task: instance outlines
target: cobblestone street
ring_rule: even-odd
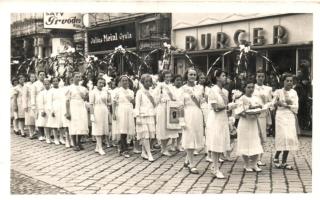
[[[134,154],[129,158],[119,157],[116,148],[106,149],[106,155],[102,156],[94,152],[95,143],[88,142],[84,145],[85,151],[75,152],[71,149],[66,149],[63,145],[57,146],[36,140],[32,140],[11,134],[11,194],[18,194],[132,194],[140,193],[189,194],[214,193],[311,193],[312,183],[312,154],[311,137],[300,137],[300,150],[289,154],[288,163],[296,169],[294,171],[277,169],[272,166],[273,145],[274,139],[269,137],[266,152],[262,160],[267,164],[260,173],[245,173],[243,169],[243,159],[232,153],[233,162],[225,162],[221,164],[221,170],[226,175],[226,179],[217,179],[212,176],[209,163],[205,161],[204,153],[196,156],[197,164],[200,174],[196,175],[191,174],[183,167],[185,152],[180,152],[171,157],[160,157],[160,153],[155,154],[156,161],[151,163],[140,158],[140,154]]]

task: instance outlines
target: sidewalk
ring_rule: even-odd
[[[289,154],[288,163],[296,169],[291,171],[274,168],[271,163],[274,152],[273,150],[274,139],[268,136],[266,152],[262,161],[268,163],[260,173],[245,173],[243,169],[243,159],[232,153],[233,162],[226,162],[221,165],[221,170],[225,175],[227,179],[217,179],[212,176],[209,163],[205,161],[205,156],[203,153],[195,157],[200,174],[196,175],[190,174],[187,169],[183,168],[183,164],[185,156],[184,152],[178,153],[171,157],[160,157],[159,152],[153,156],[157,160],[152,163],[141,159],[139,154],[135,154],[127,159],[123,157],[119,157],[116,148],[110,148],[106,150],[106,155],[102,156],[94,152],[95,143],[88,143],[84,144],[85,150],[78,152],[66,148],[62,145],[58,146],[36,140],[32,140],[11,134],[11,164],[12,170],[36,180],[41,181],[50,185],[54,188],[50,194],[55,194],[58,188],[66,193],[85,194],[126,194],[149,193],[153,194],[160,193],[173,194],[212,193],[311,193],[312,177],[312,137],[300,137],[300,150]],[[40,194],[39,187],[36,191],[31,189],[36,194]],[[33,187],[34,184],[27,184],[26,187]],[[18,180],[14,184],[22,184]],[[11,193],[18,193],[14,189]]]

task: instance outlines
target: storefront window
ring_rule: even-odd
[[[302,76],[305,76],[311,79],[312,81],[312,52],[311,48],[299,48],[298,51],[298,62],[299,66],[298,68],[299,74],[300,72]]]
[[[203,55],[205,56],[192,56],[191,59],[196,67],[201,71],[205,73],[207,72],[207,55]]]
[[[296,49],[281,49],[279,50],[270,50],[269,53],[269,59],[274,63],[277,70],[280,74],[283,74],[285,72],[289,72],[295,74],[296,74]]]

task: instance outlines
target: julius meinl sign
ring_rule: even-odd
[[[93,52],[111,50],[120,45],[121,45],[125,48],[129,48],[136,47],[136,42],[135,23],[128,23],[130,24],[119,25],[111,27],[107,27],[96,29],[90,30],[89,29],[87,34],[88,36],[88,50],[89,52]]]
[[[57,29],[80,29],[83,27],[83,23],[82,14],[80,13],[65,13],[61,12],[55,13],[50,13],[46,12],[45,14],[44,12],[44,28]]]

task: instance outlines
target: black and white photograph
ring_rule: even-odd
[[[203,194],[213,195],[220,194],[312,194],[316,189],[313,185],[313,139],[314,121],[313,117],[314,57],[315,13],[282,11],[251,12],[237,11],[203,12],[195,10],[191,12],[169,10],[165,12],[159,11],[105,12],[97,11],[83,12],[47,11],[10,12],[9,20],[10,66],[8,75],[10,98],[10,115],[5,118],[10,132],[2,133],[8,136],[9,179],[10,195],[106,195],[153,194],[168,194],[172,195]]]

